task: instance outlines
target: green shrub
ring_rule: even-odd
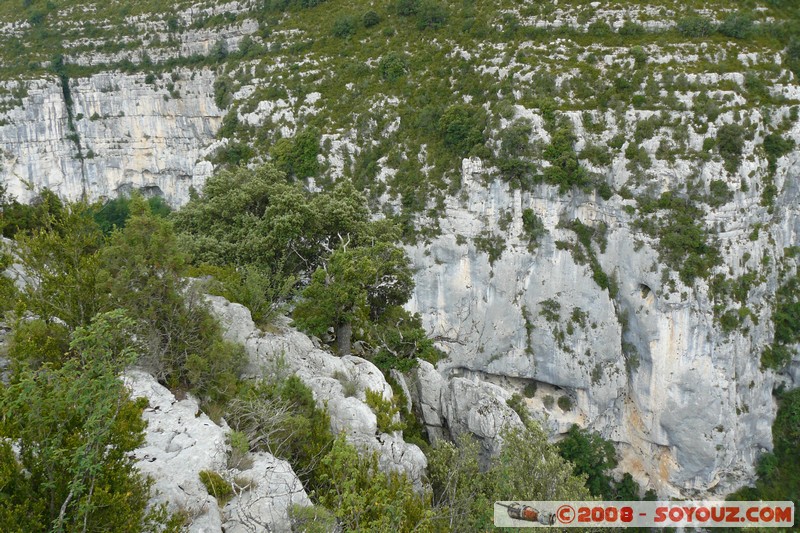
[[[754,28],[753,20],[749,15],[739,12],[728,15],[719,27],[718,30],[721,34],[731,38],[740,39],[747,39],[752,35]]]
[[[694,15],[680,19],[677,24],[677,29],[680,34],[686,37],[697,38],[710,36],[716,31],[716,27],[712,21],[706,17],[698,15]]]
[[[355,16],[347,14],[349,15],[340,15],[335,21],[332,28],[332,33],[335,37],[342,38],[347,38],[356,33],[357,22]]]
[[[369,28],[375,26],[380,23],[381,19],[378,13],[373,10],[369,10],[362,15],[362,23],[365,28]]]
[[[346,441],[342,433],[334,442],[331,449],[322,459],[318,467],[321,484],[316,494],[321,504],[333,512],[344,531],[429,531],[432,527],[433,516],[429,493],[416,494],[410,480],[403,474],[393,473],[385,474],[378,467],[377,454],[360,453]]]
[[[466,104],[456,104],[446,108],[439,121],[439,130],[445,144],[449,148],[457,155],[465,157],[475,145],[483,144],[484,140],[485,115],[482,109]]]
[[[602,20],[597,20],[588,26],[587,31],[588,34],[595,37],[607,37],[614,34],[613,30],[609,24]]]
[[[602,146],[594,144],[587,144],[579,154],[579,158],[588,161],[597,166],[606,166],[610,165],[612,160],[611,155],[608,149]]]
[[[574,149],[576,138],[570,126],[560,126],[551,136],[551,143],[544,149],[543,157],[552,164],[544,170],[545,181],[554,185],[558,185],[560,193],[565,193],[574,187],[582,187],[589,183],[587,172],[579,163],[577,154]]]
[[[382,78],[387,81],[392,82],[397,80],[406,75],[408,68],[405,57],[402,53],[394,52],[389,52],[380,59],[379,68]]]
[[[541,238],[545,235],[546,231],[544,224],[540,217],[538,217],[532,209],[527,208],[523,210],[522,217],[522,222],[523,230],[530,246],[536,246]]]
[[[717,133],[717,148],[725,163],[725,169],[732,173],[736,171],[740,163],[742,153],[744,145],[744,137],[745,131],[743,127],[737,124],[727,124],[720,127]]]
[[[398,15],[406,17],[415,15],[418,12],[420,0],[397,0],[395,4],[395,9]]]
[[[216,498],[220,508],[224,507],[227,502],[235,495],[231,484],[222,477],[219,473],[208,470],[203,470],[199,472],[199,478],[207,490],[208,494]]]
[[[406,427],[402,420],[394,421],[399,413],[400,409],[397,403],[397,398],[393,396],[392,400],[385,399],[382,392],[369,389],[365,390],[366,398],[366,402],[376,415],[378,431],[382,433],[391,433],[397,431],[401,431]]]
[[[560,455],[573,465],[573,471],[576,476],[587,475],[586,485],[593,495],[610,499],[614,499],[614,494],[611,487],[611,470],[617,466],[616,454],[613,444],[609,441],[602,438],[598,433],[579,428],[577,425],[573,425],[562,440],[557,445]]]
[[[629,20],[626,20],[618,30],[619,35],[624,36],[638,36],[643,35],[646,31],[642,25]]]
[[[709,186],[710,191],[706,201],[711,207],[718,207],[727,203],[733,199],[733,191],[731,191],[726,182],[722,180],[712,180]]]
[[[571,398],[568,396],[564,395],[559,397],[557,403],[559,407],[562,411],[566,412],[571,410],[573,406]]]
[[[416,14],[417,20],[417,27],[419,30],[432,29],[437,29],[445,25],[447,20],[447,12],[444,5],[435,0],[420,0]]]
[[[553,407],[555,402],[554,398],[550,395],[545,395],[543,399],[543,403],[545,407],[545,408],[550,409]]]

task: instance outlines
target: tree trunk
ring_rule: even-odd
[[[339,324],[336,329],[336,337],[339,355],[350,355],[351,351],[352,323],[348,322],[344,322]]]

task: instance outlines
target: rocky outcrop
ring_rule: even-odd
[[[0,179],[20,201],[30,201],[45,187],[70,200],[112,198],[134,189],[141,190],[147,195],[163,196],[168,203],[178,206],[188,201],[190,188],[201,190],[213,167],[205,159],[224,113],[214,104],[213,89],[214,73],[209,70],[176,69],[171,78],[148,80],[144,74],[104,73],[68,82],[73,106],[68,110],[61,84],[55,78],[13,83],[21,86],[26,93],[20,106],[5,112],[0,127]]]
[[[166,503],[171,512],[183,513],[189,521],[188,530],[194,533],[204,533],[266,531],[290,531],[288,509],[293,505],[312,505],[302,485],[289,464],[266,453],[250,454],[251,467],[243,471],[227,469],[228,448],[226,441],[227,425],[217,425],[201,411],[197,401],[190,396],[180,401],[148,373],[130,369],[123,378],[134,398],[146,398],[149,403],[142,416],[147,423],[145,444],[134,452],[137,469],[154,480],[152,504]],[[210,495],[198,476],[201,471],[214,471],[233,484],[235,495],[222,509],[214,496]]]
[[[769,308],[758,305],[758,294],[770,294],[779,283],[773,270],[750,302],[759,319],[747,330],[721,336],[705,281],[673,291],[666,286],[654,245],[632,229],[632,222],[623,209],[626,201],[617,196],[606,202],[581,193],[565,196],[546,186],[525,195],[496,180],[486,187],[480,177],[483,170],[477,162],[466,160],[462,179],[465,195],[447,199],[441,235],[427,245],[408,248],[417,269],[415,294],[408,308],[421,314],[426,327],[450,355],[438,368],[443,377],[467,371],[510,392],[522,392],[525,385],[534,384],[538,391],[527,401],[534,415],[546,413],[548,426],[555,433],[566,431],[572,422],[589,425],[620,444],[624,469],[633,473],[641,483],[671,495],[718,490],[724,493],[752,475],[756,457],[771,446],[771,423],[776,409],[771,395],[776,375],[760,370],[758,352],[771,327]],[[785,222],[768,230],[774,246],[747,240],[750,229],[763,215],[757,194],[738,195],[729,206],[708,216],[724,230],[726,261],[735,277],[747,271],[741,258],[770,256],[780,261],[784,248],[795,243],[800,230],[796,188],[788,187],[777,208]],[[442,424],[462,424],[465,417],[471,431],[492,433],[493,421],[466,417],[457,402],[472,394],[452,380],[445,387],[423,366],[417,374],[426,381],[418,396],[426,423],[435,433]],[[556,242],[574,242],[574,234],[558,222],[577,219],[592,227],[606,225],[607,247],[598,256],[602,269],[620,283],[616,299],[594,282],[592,271]],[[471,242],[486,231],[502,236],[497,224],[503,212],[510,213],[510,229],[504,235],[504,252],[493,264]],[[542,219],[547,231],[535,251],[529,251],[522,226],[522,211],[529,208]],[[794,181],[800,172],[797,161],[785,161],[779,173]],[[552,399],[568,396],[570,409],[552,408]],[[558,302],[554,317],[546,312],[547,301]],[[509,394],[493,388],[491,394],[500,399]],[[543,401],[551,395],[550,409]],[[743,164],[742,175],[751,171]]]
[[[377,453],[380,468],[406,473],[418,489],[422,487],[427,460],[419,447],[404,441],[399,433],[383,433],[378,430],[376,415],[366,403],[366,390],[380,391],[386,399],[391,399],[394,393],[380,370],[369,361],[352,355],[338,357],[316,346],[312,339],[283,323],[279,327],[279,332],[273,333],[259,330],[253,322],[248,309],[239,304],[231,303],[221,297],[207,296],[213,311],[223,326],[226,338],[244,345],[250,357],[250,375],[256,377],[272,373],[286,373],[298,375],[311,389],[318,405],[327,409],[331,422],[331,428],[334,433],[344,432],[348,440],[363,451]]]

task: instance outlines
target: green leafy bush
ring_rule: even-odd
[[[484,462],[479,457],[480,445],[473,439],[465,435],[454,444],[443,440],[438,440],[429,456],[430,477],[438,510],[442,515],[447,528],[453,531],[484,531],[493,528],[492,502],[499,500],[513,499],[524,493],[530,499],[549,499],[587,500],[592,498],[580,477],[574,475],[569,464],[560,457],[555,446],[548,443],[546,435],[535,422],[528,422],[524,429],[504,430],[502,434],[504,445],[498,455],[490,458]]]
[[[225,480],[219,473],[208,470],[203,470],[199,472],[199,477],[209,494],[217,499],[218,504],[221,508],[235,495],[231,483]]]
[[[677,29],[680,34],[686,37],[696,38],[707,37],[713,34],[717,29],[713,22],[709,18],[698,15],[692,15],[679,20],[677,24]]]
[[[11,383],[0,388],[0,409],[4,415],[0,421],[0,522],[7,531],[72,531],[109,529],[122,532],[163,531],[169,518],[163,508],[148,512],[149,484],[137,471],[130,453],[143,443],[145,422],[140,418],[146,402],[130,400],[130,392],[117,375],[136,358],[129,337],[133,323],[120,310],[97,316],[89,326],[77,328],[72,334],[69,348],[74,356],[57,364],[46,362],[35,368],[21,366],[16,369]]]
[[[721,34],[731,38],[740,39],[747,39],[752,35],[754,28],[754,24],[752,18],[747,14],[740,12],[736,12],[727,16],[719,27],[718,30]]]
[[[529,247],[533,247],[537,246],[541,238],[545,235],[547,231],[541,218],[537,216],[533,210],[529,208],[523,209],[522,218],[522,225],[525,236],[528,239]]]
[[[473,147],[484,143],[485,114],[482,109],[466,104],[454,104],[446,109],[439,120],[439,130],[445,145],[457,155],[462,157],[466,156]]]
[[[369,28],[375,26],[380,23],[381,19],[378,13],[373,10],[369,10],[362,15],[362,23],[365,28]]]
[[[387,81],[392,82],[397,80],[406,75],[408,68],[407,62],[405,57],[403,54],[395,52],[389,52],[380,59],[379,68],[382,78]]]
[[[335,37],[342,38],[346,38],[355,34],[357,27],[357,21],[354,15],[347,14],[339,16],[334,22],[332,29],[332,33]]]
[[[416,12],[417,24],[417,28],[421,30],[430,29],[437,29],[445,25],[447,21],[447,12],[444,5],[435,0],[420,0]]]
[[[744,137],[745,131],[743,127],[737,124],[727,124],[720,127],[717,133],[717,148],[725,163],[725,169],[732,173],[735,172],[739,165],[744,145]]]
[[[558,185],[560,193],[565,193],[573,187],[583,187],[589,183],[587,171],[579,164],[578,157],[574,149],[576,138],[570,126],[562,126],[552,133],[550,144],[544,149],[543,157],[552,164],[544,170],[545,181],[554,185]]]
[[[334,514],[344,531],[431,531],[434,518],[430,503],[430,494],[416,494],[411,483],[405,475],[395,473],[385,474],[378,467],[377,454],[361,454],[340,435],[336,438],[330,451],[322,460],[319,466],[320,484],[317,494],[320,503]]]
[[[391,400],[385,399],[382,392],[369,389],[365,390],[366,398],[366,402],[376,415],[378,431],[382,433],[391,433],[397,431],[401,431],[406,427],[402,420],[394,421],[400,411],[396,397]]]
[[[562,411],[566,412],[571,410],[573,405],[572,406],[572,401],[569,396],[563,395],[558,398],[557,404]]]

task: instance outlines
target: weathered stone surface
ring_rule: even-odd
[[[209,495],[199,476],[199,471],[208,470],[219,472],[225,471],[227,461],[225,438],[226,430],[216,424],[200,411],[197,401],[190,397],[180,400],[148,374],[141,371],[129,370],[123,378],[134,398],[145,397],[149,403],[142,416],[148,424],[145,444],[134,452],[138,470],[154,479],[154,503],[167,502],[171,511],[185,510],[192,519],[189,530],[194,533],[209,533],[222,531],[222,517],[216,499]]]
[[[223,525],[224,533],[250,533],[254,531],[287,532],[292,531],[287,510],[293,505],[308,506],[312,505],[301,483],[288,463],[266,453],[253,453],[253,465],[246,470],[233,472],[237,480],[247,484],[243,488],[236,487],[237,495],[222,509],[226,519]]]
[[[144,190],[145,194],[161,195],[173,206],[187,202],[190,188],[201,190],[209,173],[207,166],[199,162],[207,153],[224,113],[214,104],[213,89],[214,73],[209,70],[196,71],[178,70],[180,79],[173,83],[181,98],[171,97],[163,82],[147,85],[144,74],[103,73],[70,82],[75,132],[81,143],[80,154],[77,145],[65,132],[69,132],[67,108],[59,82],[54,78],[29,81],[22,106],[8,111],[0,128],[0,179],[20,201],[29,201],[45,186],[64,198],[76,200],[85,195],[90,199],[111,198],[134,189]]]
[[[189,532],[196,533],[245,532],[256,531],[290,531],[288,509],[292,504],[307,505],[311,504],[299,480],[288,463],[263,452],[251,454],[252,466],[244,471],[229,471],[227,467],[228,447],[226,443],[227,426],[216,424],[200,411],[197,401],[190,396],[180,401],[148,373],[137,370],[128,370],[123,377],[134,398],[145,397],[149,404],[142,415],[147,424],[145,444],[134,452],[138,470],[154,480],[152,504],[167,502],[170,512],[183,511],[190,517]],[[198,475],[203,470],[215,471],[231,483],[235,479],[249,482],[245,487],[236,487],[236,494],[221,511],[217,500],[208,493]]]
[[[326,406],[331,419],[331,428],[335,433],[344,432],[349,440],[363,450],[378,453],[379,463],[383,469],[405,472],[418,488],[422,487],[424,473],[427,463],[425,456],[416,445],[405,443],[400,436],[378,433],[376,415],[366,403],[365,390],[380,391],[387,400],[393,397],[392,389],[379,369],[369,361],[353,355],[338,357],[316,347],[310,338],[285,324],[280,324],[278,333],[263,332],[257,329],[245,307],[215,296],[207,296],[214,313],[220,320],[227,339],[244,344],[250,357],[250,375],[257,376],[272,373],[292,373],[298,375],[311,389],[319,406]]]

